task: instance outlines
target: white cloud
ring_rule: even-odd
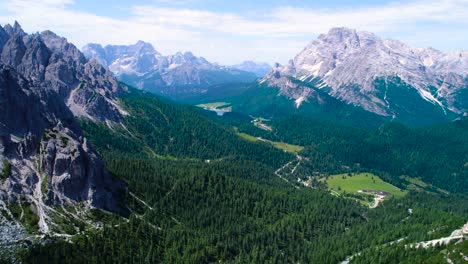
[[[248,19],[238,15],[226,13],[218,13],[202,11],[171,8],[157,8],[150,6],[137,6],[132,9],[133,13],[142,21],[149,23],[162,23],[168,26],[174,26],[191,27],[196,29],[227,33],[232,33],[240,35],[267,36],[274,36],[281,37],[295,35],[315,34],[326,31],[332,27],[344,26],[381,32],[389,29],[423,21],[432,22],[442,22],[465,23],[468,16],[468,0],[443,0],[441,1],[429,1],[400,4],[393,4],[377,7],[353,9],[325,9],[321,10],[286,7],[275,8],[267,16],[268,20],[264,21]]]
[[[292,57],[311,39],[320,33],[326,33],[331,27],[342,26],[375,32],[384,36],[401,37],[404,42],[406,37],[413,44],[426,44],[433,38],[433,43],[440,44],[440,38],[449,32],[458,35],[457,42],[468,43],[468,0],[435,0],[388,4],[383,6],[341,9],[303,9],[292,7],[278,7],[268,11],[260,11],[255,19],[232,13],[220,13],[180,8],[179,4],[192,0],[178,0],[172,3],[178,6],[159,8],[155,5],[135,6],[129,8],[129,17],[123,20],[73,10],[73,0],[11,0],[0,8],[0,22],[4,23],[18,20],[27,31],[50,29],[69,38],[73,42],[80,46],[90,42],[121,44],[133,43],[140,39],[153,43],[157,49],[165,53],[181,50],[190,50],[209,59],[227,63],[234,63],[244,59],[265,60],[269,62],[276,60],[283,62]],[[410,36],[413,30],[422,38],[419,42]],[[169,0],[155,0],[154,3],[166,2]]]
[[[160,5],[161,4],[167,5],[178,6],[189,4],[190,4],[196,1],[197,0],[153,0],[153,3],[156,4]]]

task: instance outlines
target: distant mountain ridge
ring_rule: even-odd
[[[254,73],[258,77],[260,78],[265,76],[272,68],[269,64],[264,62],[245,61],[240,64],[233,65],[231,66],[232,68],[241,70]]]
[[[453,114],[462,115],[468,113],[468,51],[464,51],[444,53],[431,48],[425,49],[417,49],[395,40],[384,40],[369,32],[359,32],[355,30],[346,28],[333,28],[326,34],[322,34],[308,45],[292,60],[285,66],[277,64],[272,69],[260,82],[281,89],[280,94],[294,99],[297,107],[308,100],[308,89],[290,81],[290,77],[325,91],[335,98],[350,104],[361,107],[368,111],[384,116],[396,118],[407,116],[417,118],[422,115],[432,114],[441,116]]]
[[[257,77],[254,73],[249,72],[208,62],[205,58],[194,56],[191,52],[179,53],[165,56],[155,50],[151,44],[139,40],[136,44],[127,46],[123,45],[108,45],[103,47],[99,44],[89,44],[82,48],[83,52],[87,58],[94,58],[101,62],[101,64],[107,67],[121,80],[138,88],[154,92],[171,97],[183,96],[193,94],[200,94],[206,92],[208,87],[225,83],[246,83],[255,81]]]

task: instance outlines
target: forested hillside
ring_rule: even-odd
[[[128,184],[127,198],[133,213],[128,219],[96,212],[97,217],[104,220],[104,228],[72,237],[73,244],[56,238],[54,242],[34,245],[20,254],[25,263],[63,262],[70,263],[152,263],[156,262],[209,263],[213,262],[246,263],[289,263],[294,262],[337,263],[360,252],[367,252],[354,261],[373,259],[372,250],[388,243],[399,241],[402,245],[442,237],[467,222],[468,212],[465,195],[410,191],[405,197],[390,199],[376,209],[370,209],[352,200],[332,196],[325,189],[305,187],[293,182],[292,178],[286,181],[275,174],[276,169],[297,158],[266,143],[252,143],[236,135],[233,125],[245,132],[273,140],[306,146],[298,155],[309,158],[297,172],[303,177],[312,171],[333,172],[371,169],[381,172],[390,181],[398,179],[397,166],[370,165],[378,157],[403,149],[402,155],[411,155],[412,145],[408,148],[406,139],[425,134],[435,137],[450,131],[454,149],[444,150],[445,156],[465,149],[466,145],[456,146],[462,139],[465,122],[455,123],[448,126],[415,131],[393,124],[374,130],[346,127],[294,117],[272,122],[273,132],[257,129],[244,117],[221,120],[192,107],[179,105],[138,91],[131,91],[130,95],[119,98],[129,113],[121,127],[82,121],[84,132],[102,155],[110,172]],[[369,161],[359,166],[343,166],[357,162],[351,157],[363,159],[363,155],[354,157],[359,149],[373,154]],[[437,145],[416,144],[416,149],[428,155]],[[410,253],[422,257],[434,253],[422,249]],[[414,169],[425,160],[416,159],[406,167]],[[373,149],[362,149],[362,143],[374,140]],[[398,161],[405,157],[390,157]],[[463,187],[453,189],[463,193]],[[458,159],[447,165],[458,163]]]
[[[403,186],[408,183],[402,177],[420,178],[427,183],[450,192],[466,193],[468,184],[468,143],[468,120],[462,119],[450,123],[420,128],[410,128],[395,122],[385,123],[376,128],[363,127],[346,125],[294,115],[283,118],[274,119],[265,123],[273,128],[271,132],[257,128],[249,122],[249,117],[233,113],[221,118],[212,116],[210,117],[228,126],[235,127],[241,131],[255,136],[276,141],[280,141],[305,147],[300,155],[309,158],[302,163],[309,170],[309,174],[316,172],[327,175],[331,174],[364,171],[373,171],[398,186]]]

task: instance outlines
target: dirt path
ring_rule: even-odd
[[[374,197],[374,201],[372,205],[371,203],[369,206],[369,208],[373,209],[375,208],[385,199],[386,195],[382,194],[377,191],[371,193],[367,191],[359,190],[358,193],[364,193],[368,195],[372,195]]]
[[[468,236],[468,223],[462,227],[462,228],[454,230],[451,234],[450,236],[432,240],[428,241],[425,241],[421,242],[411,245],[411,247],[420,248],[420,247],[425,248],[427,248],[431,246],[442,245],[447,245],[450,241],[458,239],[462,239],[464,236]]]
[[[276,176],[277,176],[297,189],[299,189],[300,188],[296,185],[292,183],[282,175],[281,174],[282,171],[292,164],[297,161],[296,165],[291,169],[290,173],[291,175],[294,174],[297,168],[300,164],[303,158],[302,156],[296,155],[296,160],[294,160],[290,161],[278,169],[274,172]]]
[[[384,200],[385,196],[386,195],[375,195],[374,198],[374,204],[373,204],[368,207],[372,209],[375,208]]]

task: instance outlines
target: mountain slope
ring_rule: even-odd
[[[295,114],[299,114],[312,119],[321,120],[327,120],[333,122],[355,126],[376,127],[390,119],[367,111],[359,107],[347,104],[331,96],[325,91],[319,88],[312,83],[305,83],[289,76],[278,76],[278,78],[271,79],[267,82],[261,82],[251,86],[239,96],[233,96],[227,99],[232,105],[233,111],[255,116],[267,118],[283,118]]]
[[[103,47],[98,44],[88,44],[83,49],[83,53],[89,58],[96,58],[105,66],[109,67],[112,72],[118,76],[120,80],[138,88],[177,99],[200,94],[205,93],[208,87],[224,83],[242,83],[255,81],[256,77],[253,73],[211,63],[202,57],[196,57],[190,52],[183,53],[179,52],[173,55],[164,56],[155,50],[151,44],[139,40],[136,44],[127,46],[116,46],[110,45]]]
[[[465,51],[453,53],[445,53],[432,49],[416,49],[394,40],[383,40],[369,32],[359,32],[345,28],[333,28],[326,35],[321,35],[307,46],[292,60],[285,66],[277,65],[261,82],[280,88],[288,96],[298,100],[301,96],[301,89],[287,91],[288,83],[281,80],[280,76],[290,76],[303,82],[312,84],[340,100],[363,108],[368,111],[384,116],[400,119],[410,119],[414,120],[427,115],[427,111],[432,112],[435,121],[443,119],[449,120],[458,115],[462,115],[467,112],[468,106],[465,99],[468,82],[466,68],[468,57]]]
[[[91,208],[98,208],[121,213],[127,213],[127,209],[119,195],[125,188],[124,183],[110,175],[105,168],[101,159],[83,136],[81,129],[75,118],[84,118],[109,123],[119,123],[124,113],[119,110],[115,96],[127,89],[117,83],[101,65],[94,61],[88,62],[76,47],[49,31],[27,35],[16,22],[14,26],[4,26],[8,39],[3,42],[0,66],[0,165],[2,173],[0,196],[11,208],[32,208],[38,218],[38,222],[32,221],[28,224],[36,225],[41,233],[64,232],[56,222],[62,218],[70,220],[74,218],[69,212],[57,213],[55,207],[74,208],[77,214]]]
[[[121,104],[129,114],[123,121],[121,128],[110,128],[91,121],[83,121],[82,125],[86,134],[102,153],[108,151],[111,145],[114,152],[119,152],[125,155],[137,155],[143,157],[151,157],[200,160],[247,159],[271,165],[287,161],[292,156],[265,144],[254,144],[239,138],[233,131],[202,116],[198,108],[184,105],[180,105],[147,92],[131,88],[128,93],[124,94],[120,97]],[[269,152],[269,157],[263,154]]]

